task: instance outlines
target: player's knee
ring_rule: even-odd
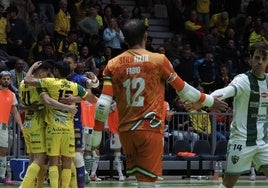
[[[76,167],[76,168],[80,168],[80,167],[84,166],[84,162],[83,155],[81,152],[76,152],[76,154],[74,158],[74,163]]]

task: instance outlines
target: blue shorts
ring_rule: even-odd
[[[75,119],[74,123],[75,139],[75,148],[82,148],[83,146],[83,129],[81,121],[78,120],[77,122]]]

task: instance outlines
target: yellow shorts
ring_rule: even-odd
[[[72,128],[64,128],[51,126],[47,126],[46,131],[46,139],[47,155],[50,156],[59,156],[74,157],[75,155],[75,140],[74,129]]]
[[[43,126],[35,126],[27,128],[25,127],[23,130],[23,134],[27,150],[27,153],[42,153],[46,152],[46,148],[45,133],[46,128],[43,124]]]
[[[44,121],[42,112],[37,112],[30,116],[26,116],[25,119],[23,126],[24,127],[23,132],[23,134],[27,150],[27,153],[42,153],[46,152],[45,135],[45,129],[46,129],[45,125],[46,125]]]

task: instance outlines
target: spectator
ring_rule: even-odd
[[[198,133],[201,139],[204,140],[210,140],[211,142],[212,130],[212,124],[210,118],[211,118],[208,113],[208,111],[204,108],[192,109],[192,104],[190,103],[186,105],[186,109],[189,110],[190,114],[190,119],[193,125],[194,131],[194,132]],[[228,124],[227,127],[228,130],[229,122],[226,122],[227,120],[226,115],[222,115],[224,116],[217,116],[219,125],[219,127],[216,131],[216,136],[217,140],[225,140],[227,139],[226,136],[230,137],[228,133],[226,133],[226,127],[222,127],[227,124],[226,123]],[[204,92],[204,88],[202,86],[198,86],[197,89],[201,91],[199,92]],[[213,112],[216,112],[216,109],[211,108],[213,109]],[[224,119],[225,122],[223,122]]]
[[[166,51],[164,46],[163,45],[159,45],[156,50],[156,52],[160,53],[161,54],[166,54]]]
[[[7,49],[7,31],[8,25],[7,27],[8,22],[5,16],[4,17],[5,11],[4,7],[1,3],[0,6],[0,50],[6,51]]]
[[[94,57],[90,49],[87,45],[82,45],[81,48],[79,55],[80,53],[80,55],[78,59],[78,62],[82,63],[85,68],[85,72],[86,71],[92,72],[96,74],[97,72],[95,61]]]
[[[251,46],[259,42],[264,42],[267,46],[268,44],[267,34],[265,37],[265,32],[266,32],[263,26],[255,26],[254,31],[250,34],[249,39],[249,46]]]
[[[23,59],[17,59],[17,61],[15,63],[15,68],[11,70],[10,71],[11,79],[11,83],[15,88],[16,89],[15,93],[18,97],[18,92],[19,86],[21,82],[24,78],[26,75],[26,64]]]
[[[180,63],[179,60],[181,53],[183,44],[182,40],[182,36],[178,34],[174,36],[173,36],[170,41],[169,41],[163,45],[165,49],[166,53],[165,54],[166,56],[172,64],[174,68],[175,67]],[[168,84],[166,84],[165,91],[165,99],[168,103],[172,103],[172,100],[177,96],[175,90]]]
[[[112,59],[113,55],[112,57],[112,48],[108,46],[106,48],[105,46],[104,53],[100,58],[99,57],[96,65],[98,69],[99,67],[99,71],[100,73],[102,72],[104,68],[107,64],[110,59]]]
[[[122,13],[122,7],[119,5],[118,5],[116,0],[110,0],[110,3],[106,5],[106,7],[110,7],[112,12],[112,15],[116,18],[118,18]]]
[[[97,12],[95,8],[90,8],[86,17],[81,20],[78,24],[78,27],[82,34],[83,38],[90,38],[90,36],[99,34],[99,26],[98,22],[96,18],[97,14]]]
[[[184,1],[182,0],[167,0],[167,5],[168,15],[170,24],[170,30],[175,32],[175,34],[183,34],[184,32],[184,24],[186,20],[186,16],[188,13],[189,12],[187,7],[186,6]]]
[[[35,7],[31,0],[12,0],[11,6],[12,5],[17,6],[18,10],[19,10],[18,13],[18,18],[22,19],[27,23],[29,20],[29,16],[31,12],[35,11]]]
[[[124,41],[124,37],[123,34],[121,30],[118,26],[115,18],[112,18],[110,21],[109,25],[105,30],[104,28],[103,37],[106,48],[108,46],[112,48],[112,55],[113,57],[121,53],[122,51],[121,43],[125,42]]]
[[[176,63],[178,63],[178,60],[180,56],[182,50],[183,44],[183,40],[181,35],[176,35],[172,37],[170,41],[165,44],[164,45],[164,46],[166,50],[166,55],[167,57],[173,65],[174,66],[176,66]]]
[[[189,19],[185,22],[185,30],[186,40],[190,42],[191,46],[194,51],[200,51],[202,48],[202,40],[205,35],[205,27],[203,23],[198,20],[197,19],[197,14],[195,10],[192,10],[190,14],[190,15]]]
[[[190,113],[190,119],[193,125],[194,132],[198,134],[200,138],[200,139],[205,140],[211,140],[211,132],[212,130],[210,118],[208,114],[205,110],[199,109],[195,110],[191,110]]]
[[[103,26],[104,28],[108,27],[110,20],[115,16],[113,16],[111,7],[107,6],[104,8],[103,21]]]
[[[142,14],[142,12],[141,7],[137,6],[134,6],[132,10],[131,17],[131,19],[138,19],[142,20],[144,24],[146,27],[147,28],[149,27],[149,23],[148,18],[145,18]]]
[[[55,17],[54,2],[53,0],[40,0],[38,1],[39,9],[39,13],[40,19],[41,19],[45,17],[47,17],[49,22],[54,22]]]
[[[90,7],[89,2],[86,0],[75,0],[74,9],[74,17],[76,25],[84,18],[85,18],[88,11]]]
[[[196,8],[197,16],[198,20],[202,22],[205,26],[209,21],[210,11],[210,0],[196,0]]]
[[[27,43],[26,42],[28,39],[28,28],[26,22],[18,17],[18,8],[15,6],[10,6],[7,10],[8,15],[6,16],[9,17],[8,26],[8,43],[7,50],[8,54],[16,56],[25,60],[27,60],[25,48]]]
[[[121,29],[123,26],[126,22],[126,21],[130,19],[129,9],[127,7],[123,7],[122,14],[118,17],[117,21],[118,19],[118,24]]]
[[[44,46],[47,44],[51,43],[53,46],[52,50],[55,51],[52,53],[55,53],[56,52],[55,45],[54,45],[50,35],[46,34],[45,35],[41,34],[39,34],[38,39],[37,41],[33,43],[29,51],[28,58],[28,64],[31,65],[36,61],[37,61],[39,54],[43,52],[44,50]]]
[[[185,107],[185,103],[178,97],[176,97],[174,101],[175,105],[173,109],[180,114],[179,115],[174,115],[174,124],[172,128],[173,132],[172,131],[174,139],[182,140],[186,140],[190,142],[191,146],[191,150],[193,150],[193,147],[196,141],[199,140],[199,135],[196,133],[192,131],[194,131],[192,123],[189,119],[189,116]],[[183,113],[184,114],[181,114],[179,113]]]
[[[196,80],[204,89],[205,93],[209,93],[213,91],[213,86],[215,79],[217,71],[217,62],[214,60],[212,51],[210,49],[206,51],[204,57],[199,59],[195,61],[194,70],[195,74],[194,76]]]
[[[28,22],[27,26],[29,31],[29,39],[27,46],[30,46],[31,47],[34,42],[37,42],[39,34],[42,32],[43,26],[42,28],[42,23],[39,22],[39,16],[37,12],[31,12],[30,17],[28,21]]]
[[[95,8],[97,12],[96,19],[98,23],[99,27],[99,34],[102,34],[104,28],[103,19],[102,14],[103,16],[102,12],[102,8],[101,4],[95,4],[94,7]]]
[[[68,34],[68,38],[63,38],[63,39],[59,41],[59,45],[57,50],[58,56],[59,58],[63,56],[66,52],[71,52],[77,55],[78,55],[78,49],[77,32],[75,31],[70,31]]]
[[[254,25],[253,18],[251,16],[247,16],[245,22],[245,27],[244,32],[242,37],[243,43],[246,48],[249,46],[249,39],[250,35],[254,30]]]
[[[224,42],[225,40],[224,46],[229,40],[233,40],[235,43],[236,46],[238,43],[237,36],[236,36],[237,34],[234,27],[229,26],[226,30],[225,34],[225,38]]]
[[[194,66],[196,59],[197,58],[193,55],[191,47],[188,45],[189,46],[184,46],[181,57],[179,59],[179,64],[175,66],[174,65],[174,69],[179,76],[188,83],[192,85],[194,85]]]
[[[238,15],[231,21],[229,22],[231,22],[229,27],[227,28],[231,28],[234,29],[235,33],[235,41],[239,41],[238,42],[243,40],[243,36],[245,32],[246,26],[246,17],[244,15],[240,14]],[[227,34],[228,30],[226,33]]]
[[[208,33],[204,36],[203,41],[203,46],[205,50],[211,49],[215,54],[220,49],[218,37],[218,32],[216,27],[215,26],[208,28]]]
[[[75,15],[74,13],[75,19],[74,17],[76,25],[78,25],[79,22],[84,18],[85,18],[89,8],[89,4],[88,0],[76,0],[74,6],[75,4]]]
[[[63,40],[61,39],[67,38],[68,34],[70,30],[71,24],[71,17],[67,9],[67,4],[68,6],[67,0],[60,0],[59,5],[60,8],[55,17],[54,26],[54,36],[58,45],[58,41]]]
[[[232,109],[230,106],[226,112],[227,113],[220,113],[216,110],[212,108],[210,109],[210,113],[215,113],[216,117],[216,130],[217,140],[229,140],[230,134],[230,124],[232,119],[231,115],[226,114],[228,113],[232,113]]]
[[[208,24],[208,28],[209,27],[215,26],[217,29],[219,35],[223,38],[224,38],[226,30],[229,25],[229,21],[228,14],[225,10],[224,12],[222,12],[212,15],[212,16]]]
[[[41,33],[44,34],[48,34],[52,37],[54,38],[54,23],[50,22],[49,22],[47,17],[43,17],[43,19],[42,17],[40,21],[41,27]]]
[[[224,64],[222,65],[221,65],[220,69],[220,73],[216,78],[214,84],[214,89],[218,89],[226,87],[231,81],[232,78],[229,72],[228,66]]]
[[[57,56],[54,43],[51,40],[50,42],[43,44],[42,47],[43,50],[38,54],[37,59],[38,61],[42,61],[43,60],[48,59],[56,61],[58,59]]]
[[[222,61],[222,63],[227,65],[230,73],[233,76],[237,74],[240,66],[240,55],[241,57],[240,51],[236,46],[234,41],[235,40],[229,39],[226,44],[223,48],[221,53],[220,58]]]
[[[105,47],[105,46],[102,36],[98,35],[94,35],[87,41],[84,42],[89,45],[94,56],[95,57],[103,55]]]

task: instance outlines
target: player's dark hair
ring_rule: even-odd
[[[35,73],[40,70],[45,70],[43,71],[51,70],[52,71],[54,67],[55,61],[51,59],[46,60],[42,61],[42,63],[38,68],[33,71],[33,73]]]
[[[72,58],[73,59],[76,64],[78,59],[78,58],[76,54],[72,52],[67,52],[64,54],[64,58]]]
[[[267,53],[268,47],[265,43],[261,42],[257,42],[259,43],[256,43],[249,47],[249,53],[251,57],[253,56],[255,51],[259,51],[264,57],[267,57]]]
[[[52,59],[48,59],[44,61],[42,61],[42,65],[38,68],[44,69],[42,70],[47,70],[51,69],[52,70],[54,66],[55,62],[56,61]]]
[[[126,42],[129,46],[130,47],[135,46],[133,45],[141,44],[145,33],[146,32],[146,28],[144,24],[141,20],[137,19],[129,19],[124,25],[122,31]]]
[[[61,76],[61,77],[65,78],[71,73],[71,69],[68,63],[64,61],[59,61],[54,64],[54,68],[58,70]]]

